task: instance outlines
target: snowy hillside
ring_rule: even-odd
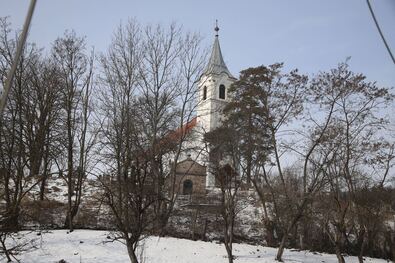
[[[126,247],[122,244],[118,242],[112,243],[106,243],[108,232],[104,231],[78,230],[70,234],[63,230],[58,230],[45,233],[39,236],[35,233],[31,233],[25,236],[30,239],[36,239],[35,243],[38,248],[30,251],[18,256],[21,261],[26,263],[51,262],[58,262],[62,259],[69,263],[90,263],[129,262]],[[143,240],[144,246],[140,252],[141,262],[160,263],[195,263],[199,262],[210,263],[216,263],[227,262],[225,247],[221,244],[206,242],[172,238],[165,238],[151,237]],[[264,263],[277,262],[273,260],[277,249],[243,244],[234,244],[234,250],[236,258],[235,262],[245,263],[250,262]],[[315,262],[332,263],[337,262],[335,255],[286,250],[284,256],[284,262],[304,262],[311,263]],[[388,261],[383,260],[366,258],[365,262],[383,263]],[[358,262],[357,257],[346,257],[347,262]],[[0,258],[0,262],[4,262],[4,258]]]

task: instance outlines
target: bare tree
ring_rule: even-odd
[[[234,259],[233,251],[234,235],[234,230],[238,213],[242,210],[239,193],[242,183],[241,178],[246,177],[246,167],[243,167],[242,161],[242,153],[240,145],[236,143],[241,137],[239,132],[231,126],[225,126],[230,123],[225,121],[223,126],[205,135],[205,139],[209,144],[211,150],[209,154],[210,163],[211,163],[209,172],[214,174],[216,179],[216,186],[221,190],[221,204],[220,209],[222,218],[224,223],[223,227],[224,239],[224,243],[227,253],[229,263],[232,263]]]
[[[50,59],[42,59],[33,70],[28,93],[28,103],[26,106],[26,144],[29,154],[29,165],[31,176],[37,176],[40,181],[40,188],[39,199],[43,201],[46,188],[46,182],[51,173],[52,162],[59,152],[57,150],[59,143],[58,129],[60,125],[59,118],[61,111],[60,94],[60,82],[58,78],[58,73]]]
[[[142,135],[146,141],[142,148],[146,153],[146,158],[151,162],[151,170],[157,196],[154,206],[154,210],[157,216],[157,229],[162,236],[166,225],[174,206],[178,185],[175,185],[175,175],[170,188],[170,195],[166,194],[165,187],[165,181],[169,173],[174,172],[180,155],[185,149],[185,143],[188,133],[184,125],[190,121],[195,107],[193,103],[197,93],[197,84],[203,69],[203,63],[205,56],[200,47],[200,36],[191,34],[184,36],[180,28],[173,24],[166,30],[160,26],[146,28],[144,32],[145,40],[142,47],[144,51],[139,72],[141,78],[139,82],[140,102],[144,107],[140,108],[141,115],[139,119]],[[170,159],[174,169],[165,169]]]
[[[65,225],[73,232],[73,220],[77,213],[81,203],[83,184],[86,177],[86,167],[87,155],[91,147],[87,141],[87,132],[90,110],[90,96],[92,84],[93,66],[93,51],[90,57],[86,54],[84,38],[77,37],[75,31],[70,32],[66,32],[63,37],[57,39],[53,45],[52,56],[55,64],[59,72],[59,77],[62,84],[62,96],[65,138],[64,143],[64,148],[67,153],[67,158],[65,168],[63,166],[63,160],[57,160],[57,165],[60,171],[59,172],[66,182],[68,190],[68,207]]]
[[[173,25],[171,25],[168,32],[159,25],[155,27],[147,27],[144,32],[146,41],[143,44],[144,51],[140,68],[141,81],[139,81],[139,91],[141,94],[140,100],[142,107],[138,110],[141,114],[138,121],[141,128],[142,135],[145,139],[145,143],[141,146],[141,150],[146,152],[146,159],[151,163],[151,176],[157,197],[154,206],[154,210],[157,217],[157,230],[162,229],[162,223],[161,216],[166,212],[165,179],[165,172],[163,164],[163,157],[168,151],[161,141],[170,131],[174,130],[176,126],[174,116],[177,114],[175,104],[179,91],[176,89],[179,78],[174,74],[177,69],[176,64],[181,49],[177,44],[181,33],[180,29]]]
[[[157,231],[163,233],[174,206],[177,190],[174,182],[168,190],[165,186],[169,171],[173,171],[168,166],[170,159],[174,165],[184,150],[183,144],[188,133],[183,127],[192,117],[194,97],[204,58],[199,46],[200,38],[196,35],[190,34],[183,37],[180,29],[173,25],[167,30],[159,26],[141,28],[136,21],[131,20],[124,26],[118,27],[107,53],[101,57],[103,72],[101,80],[104,87],[101,102],[101,113],[105,118],[101,125],[103,146],[101,155],[106,164],[106,170],[111,178],[111,187],[102,180],[107,193],[106,200],[117,223],[118,236],[125,240],[132,263],[137,261],[136,252],[140,239],[149,231]]]
[[[362,263],[362,257],[366,240],[366,226],[363,214],[367,207],[358,197],[360,191],[370,185],[382,186],[386,179],[393,157],[392,144],[384,143],[385,139],[380,136],[378,132],[386,127],[387,121],[380,114],[380,110],[390,103],[393,97],[386,88],[379,87],[374,83],[366,81],[364,75],[354,73],[349,70],[347,64],[343,63],[330,72],[322,74],[317,78],[323,85],[326,96],[337,94],[338,98],[334,106],[333,115],[327,130],[322,139],[321,152],[331,156],[331,161],[326,164],[325,170],[327,174],[329,186],[328,190],[332,199],[331,210],[327,215],[327,233],[334,246],[339,262],[345,262],[341,254],[344,244],[351,244],[348,234],[353,228],[359,229],[354,233],[358,238],[358,244],[360,252],[359,259]],[[351,221],[353,215],[357,216]]]
[[[255,68],[250,68],[241,72],[240,79],[234,83],[229,91],[234,100],[225,108],[226,122],[232,129],[238,131],[240,136],[236,141],[239,142],[241,161],[241,166],[246,170],[247,186],[251,180],[263,206],[265,216],[264,220],[269,244],[274,246],[274,232],[283,233],[279,251],[281,255],[289,232],[293,229],[300,217],[305,205],[291,207],[296,195],[290,186],[283,170],[281,155],[285,152],[284,141],[279,138],[281,133],[286,129],[288,124],[292,124],[301,113],[305,100],[307,77],[299,74],[296,70],[286,73],[281,72],[282,64],[275,64],[267,67],[262,66]],[[282,211],[298,211],[292,220],[283,220],[284,216],[290,218]],[[273,203],[270,210],[266,204]],[[287,207],[279,208],[284,203]],[[275,177],[272,170],[276,171]]]
[[[299,75],[295,69],[287,74],[281,73],[282,64],[275,64],[267,68],[263,67],[259,70],[259,77],[251,78],[240,84],[249,85],[255,85],[257,94],[262,94],[259,105],[262,109],[263,115],[268,132],[268,148],[272,150],[273,163],[267,162],[267,158],[255,158],[255,175],[262,175],[262,179],[256,178],[252,181],[264,205],[266,201],[264,190],[269,190],[273,207],[271,213],[274,218],[278,233],[281,233],[281,240],[276,259],[280,261],[289,236],[295,229],[297,225],[304,216],[307,209],[311,204],[314,197],[324,185],[326,175],[327,163],[331,161],[333,155],[328,152],[324,154],[318,150],[333,119],[337,104],[342,96],[340,90],[332,90],[322,95],[322,91],[328,91],[327,82],[319,76],[314,79],[311,85],[307,86],[307,76]],[[289,143],[281,139],[280,134],[301,115],[308,97],[314,111],[320,105],[321,113],[318,117],[306,111],[308,117],[303,120],[305,125],[309,125],[309,132],[293,130],[294,134],[299,134],[298,139],[302,144],[293,142]],[[283,166],[282,155],[287,151],[295,152],[300,156],[302,163],[301,170],[295,173],[286,173]],[[289,175],[296,176],[296,184],[289,183]],[[293,187],[300,184],[300,187]],[[342,76],[337,76],[340,80]]]
[[[38,133],[32,134],[31,127],[36,127],[40,126],[42,131],[48,128],[41,126],[37,118],[31,118],[32,108],[39,103],[37,98],[32,94],[38,94],[30,91],[33,86],[32,80],[43,62],[40,50],[32,44],[27,44],[18,63],[15,76],[12,83],[12,88],[8,98],[8,103],[0,119],[0,196],[2,205],[0,207],[0,230],[1,252],[6,254],[7,260],[11,261],[14,253],[25,248],[25,244],[17,242],[17,246],[6,248],[6,238],[13,238],[14,234],[20,229],[23,223],[23,217],[25,214],[22,205],[22,201],[33,188],[40,182],[41,176],[41,172],[39,164],[42,160],[30,146],[36,141],[42,140]],[[0,18],[0,79],[4,87],[5,75],[11,66],[12,56],[16,47],[16,40],[10,37],[11,31],[10,26],[6,18]],[[48,119],[41,114],[41,116],[44,122]]]
[[[109,206],[116,223],[117,231],[116,239],[120,238],[125,241],[131,262],[138,262],[136,250],[144,231],[148,226],[146,217],[150,214],[148,210],[150,202],[145,196],[147,175],[145,170],[141,168],[139,159],[142,154],[137,151],[136,140],[141,140],[137,135],[135,121],[136,107],[136,92],[138,76],[138,66],[141,60],[141,33],[139,25],[134,21],[129,21],[126,26],[120,26],[115,33],[111,44],[106,54],[102,55],[100,59],[103,71],[101,82],[104,87],[101,97],[100,104],[101,113],[104,118],[101,129],[102,153],[105,168],[111,179],[102,178],[101,183],[105,190],[105,201]],[[144,166],[146,162],[142,158],[141,162]]]
[[[160,221],[158,225],[160,235],[165,235],[168,221],[173,212],[178,195],[180,186],[176,182],[176,167],[181,157],[192,151],[199,151],[190,143],[195,139],[196,135],[191,130],[189,126],[193,121],[198,99],[198,90],[197,86],[204,69],[207,52],[201,49],[201,38],[198,34],[188,33],[177,40],[177,45],[181,48],[177,57],[175,69],[173,73],[176,77],[173,85],[176,92],[174,101],[177,105],[175,110],[174,121],[174,129],[168,132],[166,136],[160,140],[164,146],[164,155],[163,159],[168,159],[171,165],[166,170],[166,163],[162,171],[164,180],[168,182],[167,186],[162,189],[166,192],[165,203],[160,214]],[[196,158],[202,153],[198,152]]]

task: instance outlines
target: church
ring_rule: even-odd
[[[210,164],[209,159],[210,149],[204,143],[204,134],[214,130],[221,125],[222,111],[231,98],[228,95],[228,90],[231,84],[237,80],[229,71],[224,61],[221,50],[219,40],[219,29],[217,25],[215,28],[215,36],[210,58],[204,71],[199,81],[198,88],[197,116],[185,125],[186,129],[191,130],[194,139],[186,143],[184,156],[180,158],[181,161],[177,164],[175,173],[176,179],[176,184],[179,185],[179,194],[204,194],[208,190],[215,188],[216,184],[215,176],[209,169]]]

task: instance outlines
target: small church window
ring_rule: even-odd
[[[193,186],[193,182],[190,180],[188,179],[183,182],[183,195],[190,195],[192,194]]]
[[[205,85],[203,88],[203,100],[206,100],[207,96],[207,88]]]
[[[221,99],[225,99],[225,90],[226,92],[225,86],[221,84],[219,88],[219,98]]]

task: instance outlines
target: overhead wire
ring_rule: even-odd
[[[379,25],[373,10],[369,0],[366,0],[371,14],[377,28],[381,37],[388,52],[394,64],[395,64],[395,59],[385,38]]]
[[[7,100],[12,84],[19,60],[23,51],[31,21],[36,3],[36,0],[31,0],[24,26],[19,39],[18,40],[16,51],[13,59],[12,62],[10,71],[8,73],[5,83],[3,91],[0,95],[0,116],[1,116],[3,112],[6,105]]]

